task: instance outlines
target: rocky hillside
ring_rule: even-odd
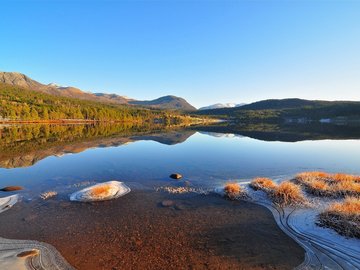
[[[197,110],[184,99],[176,96],[166,96],[153,100],[147,101],[143,101],[131,99],[116,94],[96,93],[90,93],[74,87],[69,87],[59,86],[53,83],[49,84],[42,84],[34,80],[23,74],[16,72],[0,72],[0,83],[16,86],[35,91],[58,96],[74,98],[83,100],[96,101],[104,103],[119,104],[125,104],[156,108],[161,109],[171,109],[187,111]]]

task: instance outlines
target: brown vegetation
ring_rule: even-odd
[[[273,201],[281,205],[294,205],[301,204],[305,203],[305,199],[302,192],[301,187],[293,183],[286,181],[281,183],[274,189],[273,196]]]
[[[250,186],[251,187],[255,190],[271,190],[275,189],[277,185],[271,179],[267,178],[256,178],[251,181]]]
[[[295,184],[288,181],[283,182],[278,185],[268,178],[256,178],[250,183],[250,187],[256,190],[261,190],[267,193],[267,194],[272,200],[275,203],[282,206],[289,205],[293,205],[304,204],[306,200],[305,199],[302,193],[301,187]]]
[[[225,196],[230,199],[234,200],[245,196],[245,192],[241,186],[237,183],[230,182],[232,183],[227,183],[224,188]]]
[[[360,177],[352,175],[344,174],[329,174],[322,172],[304,172],[297,175],[295,179],[296,182],[301,184],[306,187],[307,192],[317,196],[345,197],[349,195],[352,196],[360,196]]]
[[[344,201],[331,204],[326,210],[319,215],[319,225],[326,227],[332,228],[340,234],[347,236],[360,238],[360,199],[357,197],[346,197]]]

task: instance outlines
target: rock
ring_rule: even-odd
[[[34,250],[25,251],[18,254],[17,253],[17,257],[24,257],[35,256],[39,255],[39,250],[33,249]]]
[[[177,210],[184,210],[187,208],[182,204],[177,204],[173,207]]]
[[[165,200],[161,202],[161,205],[164,207],[170,207],[174,205],[175,204],[174,201],[170,200]]]
[[[170,177],[170,178],[175,179],[181,179],[182,177],[182,175],[177,173],[173,173],[175,174],[171,174]]]
[[[74,193],[70,195],[70,200],[73,201],[91,202],[98,201],[102,201],[114,199],[118,198],[130,192],[130,188],[126,186],[123,182],[115,181],[110,181],[108,182],[102,183],[91,186]]]
[[[19,186],[7,186],[9,187],[5,187],[1,189],[0,190],[1,191],[7,192],[14,191],[23,190],[23,187]]]

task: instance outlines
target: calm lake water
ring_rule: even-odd
[[[170,131],[157,130],[142,134],[138,132],[113,132],[114,128],[102,135],[104,128],[71,126],[63,126],[61,130],[52,131],[56,126],[47,127],[41,126],[27,127],[1,127],[0,178],[0,186],[15,185],[24,186],[29,196],[33,193],[56,189],[86,181],[102,182],[114,179],[123,181],[133,188],[151,188],[164,185],[174,185],[176,181],[169,178],[169,174],[177,172],[184,176],[180,183],[186,180],[196,187],[212,188],[222,185],[228,181],[246,182],[255,177],[262,176],[280,180],[293,177],[298,172],[316,170],[360,174],[360,139],[322,139],[288,142],[272,140],[267,141],[236,134],[204,131],[193,129]]]

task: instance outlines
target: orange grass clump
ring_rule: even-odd
[[[327,210],[327,211],[334,212],[344,215],[350,216],[352,215],[356,215],[360,216],[360,199],[355,197],[346,197],[343,203],[335,203],[331,204]]]
[[[301,188],[297,185],[288,181],[287,181],[280,183],[275,189],[272,196],[274,201],[279,204],[282,205],[292,205],[303,204],[305,201]]]
[[[295,181],[305,186],[306,190],[310,193],[318,196],[322,196],[343,197],[347,195],[356,196],[360,196],[360,177],[341,173],[334,174],[330,174],[319,172],[306,172],[296,175]]]
[[[231,199],[235,199],[241,197],[239,196],[244,194],[244,191],[242,187],[237,183],[227,183],[224,188],[225,195],[229,198]]]
[[[318,225],[326,227],[332,228],[340,234],[347,236],[360,238],[360,198],[354,197],[346,197],[343,202],[337,202],[332,204],[323,212],[319,216],[319,220]]]
[[[251,187],[255,190],[272,190],[276,188],[277,187],[276,183],[272,182],[274,181],[268,178],[256,178],[251,181],[250,186]]]
[[[90,192],[92,196],[98,197],[100,196],[104,196],[108,194],[111,188],[111,186],[109,185],[99,185],[101,186],[97,186],[93,188],[92,188]]]
[[[355,182],[360,181],[360,177],[352,175],[345,174],[341,173],[336,173],[338,174],[334,174],[332,177],[333,180],[339,182]]]

